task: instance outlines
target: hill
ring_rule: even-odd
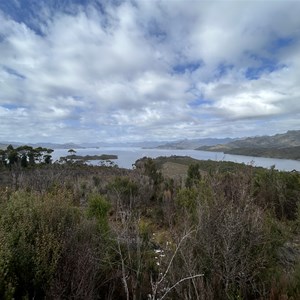
[[[273,136],[267,136],[249,137],[241,140],[237,140],[226,144],[220,144],[212,146],[208,145],[196,148],[196,150],[214,151],[219,152],[223,152],[227,154],[232,154],[254,156],[259,156],[279,158],[293,159],[298,160],[300,159],[300,130],[295,130],[282,134],[277,134]]]
[[[81,145],[80,145],[72,143],[63,143],[65,144],[51,143],[42,142],[40,143],[25,143],[29,146],[36,147],[40,147],[54,149],[74,149],[85,148]],[[14,147],[18,147],[25,144],[24,143],[3,141],[1,143],[0,141],[0,149],[5,149],[8,145],[12,145]]]
[[[177,150],[186,149],[194,149],[203,146],[213,146],[219,144],[223,144],[235,141],[235,139],[229,138],[217,139],[219,138],[205,138],[201,139],[187,139],[171,142],[166,143],[158,146],[155,148],[162,149],[179,149]]]

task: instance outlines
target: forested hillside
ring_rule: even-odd
[[[277,134],[273,136],[266,136],[250,137],[243,139],[237,140],[229,143],[210,146],[209,145],[198,147],[196,150],[214,151],[227,153],[230,154],[242,155],[255,156],[267,157],[280,158],[299,160],[300,158],[299,152],[300,146],[300,130],[293,130],[283,134]]]
[[[18,155],[12,163],[2,159],[0,169],[0,299],[180,299],[300,299],[300,245],[299,226],[300,176],[298,172],[282,172],[227,162],[198,161],[185,157],[161,157],[155,160],[144,158],[137,161],[134,170],[103,166],[90,166],[69,160],[62,164],[41,162],[26,166]]]

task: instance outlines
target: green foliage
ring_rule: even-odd
[[[300,158],[300,146],[296,146],[292,147],[283,147],[285,148],[279,147],[281,148],[271,147],[258,148],[250,147],[243,147],[231,149],[224,149],[225,154],[226,153],[238,155],[243,155],[259,157],[266,157],[277,158],[286,159],[299,160]]]
[[[95,217],[99,225],[100,230],[104,232],[108,231],[109,227],[108,222],[108,213],[111,207],[111,206],[103,196],[98,194],[90,194],[88,198],[88,210],[87,212],[89,217]]]
[[[257,172],[254,178],[254,195],[258,204],[263,207],[267,207],[274,212],[275,216],[280,219],[295,220],[297,217],[297,208],[299,204],[300,198],[300,175],[297,173],[278,172],[273,168],[270,170],[261,170]]]
[[[168,295],[169,299],[262,299],[299,298],[299,248],[299,209],[300,175],[295,172],[281,172],[241,165],[218,162],[201,162],[190,167],[188,173],[189,182],[185,188],[183,178],[164,179],[155,160],[142,160],[146,165],[142,176],[140,170],[126,170],[71,164],[59,165],[43,164],[38,167],[31,167],[29,156],[33,149],[25,147],[10,150],[27,155],[28,166],[22,170],[20,160],[10,170],[3,166],[0,178],[0,299],[127,299],[146,299],[149,294],[158,298],[171,286],[178,283]],[[152,287],[164,276],[155,295]],[[198,274],[205,274],[194,279],[180,280]],[[5,149],[2,154],[5,160],[8,153]],[[16,180],[20,191],[15,192]],[[187,158],[181,158],[187,164]],[[178,162],[178,157],[171,160]],[[153,197],[153,202],[146,201]]]
[[[200,168],[199,164],[191,164],[188,169],[186,183],[186,187],[192,187],[192,186],[197,184],[201,178],[201,176],[199,168]]]
[[[10,281],[8,277],[9,267],[11,259],[12,254],[12,250],[9,246],[9,244],[5,234],[2,229],[1,231],[0,229],[0,296],[4,299],[12,299],[13,297],[14,292],[15,288]]]
[[[11,167],[17,165],[23,167],[21,168],[26,168],[30,165],[31,166],[35,165],[36,162],[48,164],[52,163],[51,157],[52,149],[42,148],[43,147],[34,148],[30,146],[25,145],[15,148],[11,145],[9,145],[6,150],[0,150],[1,161],[1,165]]]
[[[22,154],[21,161],[21,167],[25,168],[29,166],[28,165],[27,156],[24,154]]]
[[[92,179],[93,179],[94,186],[97,187],[100,185],[101,179],[99,177],[95,176],[94,175]]]
[[[291,297],[294,295],[300,295],[300,261],[298,261],[295,267],[289,283],[288,289],[288,293],[290,296]]]
[[[0,259],[2,274],[0,295],[7,298],[6,291],[11,291],[15,298],[19,299],[23,297],[33,298],[34,297],[40,298],[44,295],[54,276],[62,253],[64,238],[70,227],[73,227],[78,221],[78,215],[74,209],[67,203],[59,202],[64,199],[63,195],[54,199],[49,194],[42,197],[33,194],[23,193],[14,193],[6,204],[2,202],[0,224],[0,237],[2,246],[0,253]]]
[[[127,210],[131,210],[135,204],[136,197],[138,193],[138,185],[128,177],[124,177],[116,176],[106,187],[108,194],[108,198],[111,202],[113,207],[113,211],[114,211],[117,217],[122,215],[122,211]]]
[[[138,188],[137,184],[128,178],[126,177],[117,177],[106,187],[111,191],[115,191],[122,195],[123,197],[127,197],[134,196],[137,194]]]
[[[69,155],[75,154],[77,152],[73,149],[69,149],[68,152],[69,153],[71,154]]]
[[[150,178],[153,182],[154,185],[156,185],[160,184],[163,180],[161,172],[157,169],[157,167],[152,158],[147,158],[144,164],[145,174],[150,177]]]
[[[51,159],[52,156],[48,154],[46,155],[44,155],[43,159],[44,157],[44,163],[46,164],[50,164],[52,160]]]
[[[185,209],[190,213],[195,213],[196,207],[197,207],[198,195],[199,195],[197,190],[194,188],[188,188],[190,189],[184,188],[186,189],[180,189],[178,193],[177,192],[176,203],[180,209],[184,208]]]
[[[5,150],[0,149],[0,166],[5,166],[6,164],[6,160],[7,154]]]
[[[151,223],[145,219],[140,219],[138,225],[138,227],[139,233],[143,241],[150,241],[151,236],[153,229],[152,231]]]

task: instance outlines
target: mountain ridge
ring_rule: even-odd
[[[257,156],[279,158],[291,159],[298,160],[300,159],[300,130],[290,130],[285,133],[281,134],[276,134],[272,136],[264,136],[248,137],[244,139],[234,141],[229,143],[210,146],[208,145],[199,147],[194,150],[200,150],[218,152],[223,152],[226,154],[230,154],[252,156]]]
[[[234,138],[200,138],[198,139],[184,139],[166,143],[158,146],[155,148],[160,149],[176,149],[181,150],[190,149],[194,149],[198,147],[205,146],[213,146],[222,143],[226,143],[237,140]]]

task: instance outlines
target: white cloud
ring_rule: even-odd
[[[53,141],[78,141],[122,139],[162,139],[188,137],[193,138],[210,135],[227,136],[259,134],[262,121],[266,130],[298,129],[300,124],[294,116],[300,113],[300,30],[300,5],[294,1],[248,1],[158,1],[124,2],[118,5],[104,3],[102,12],[92,4],[87,7],[73,5],[69,10],[72,14],[40,4],[39,17],[23,23],[15,21],[7,14],[0,12],[0,107],[1,121],[0,128],[3,139],[10,139],[11,135],[34,140],[53,139]],[[248,68],[254,68],[258,74],[256,78],[246,77]],[[33,125],[41,128],[40,136],[32,129]],[[39,26],[41,34],[33,31]],[[275,129],[273,121],[279,118]]]

